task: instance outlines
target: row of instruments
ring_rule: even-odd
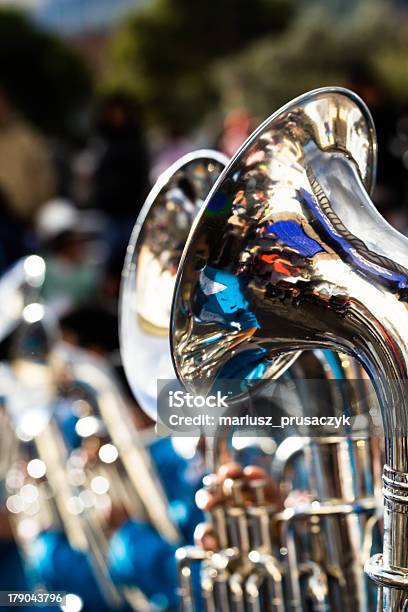
[[[12,358],[0,368],[1,430],[0,475],[12,527],[35,586],[72,591],[70,612],[84,610],[176,610],[184,612],[402,612],[408,610],[408,409],[405,383],[408,378],[408,240],[384,221],[370,199],[375,183],[377,149],[374,124],[366,105],[350,90],[325,87],[295,99],[262,123],[230,161],[216,151],[200,150],[179,159],[158,180],[144,204],[133,231],[124,266],[120,305],[120,335],[123,366],[137,403],[161,431],[167,414],[158,398],[172,388],[204,398],[223,389],[233,412],[292,417],[288,428],[265,432],[256,428],[174,433],[174,439],[157,440],[151,430],[139,430],[132,407],[105,361],[64,343],[40,296],[46,264],[36,255],[18,263],[0,283],[0,339],[14,330]],[[299,426],[300,416],[347,418],[343,430]],[[77,585],[58,565],[58,558],[81,570]],[[198,532],[212,534],[211,546],[193,540],[194,526],[204,520]],[[196,495],[206,513],[203,517],[193,502]],[[83,584],[88,580],[89,592],[84,595]]]

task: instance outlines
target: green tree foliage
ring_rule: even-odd
[[[261,118],[265,118],[275,109],[294,97],[314,88],[330,85],[358,86],[360,80],[368,78],[379,86],[386,96],[393,96],[388,100],[396,102],[408,92],[407,52],[401,52],[405,24],[401,16],[389,3],[375,0],[355,0],[345,13],[331,10],[321,4],[314,4],[300,13],[279,41],[268,35],[235,57],[218,63],[213,70],[214,86],[223,92],[224,106],[234,106],[238,91],[241,97],[241,103]]]
[[[112,48],[110,68],[108,72],[111,86],[125,86],[137,94],[152,120],[182,130],[190,128],[203,117],[217,100],[218,92],[211,79],[211,66],[222,57],[228,57],[243,49],[261,35],[281,32],[288,23],[294,12],[294,0],[219,0],[215,2],[199,2],[192,0],[156,0],[147,4],[145,9],[130,17],[117,32]]]
[[[0,14],[0,88],[5,90],[17,108],[35,124],[52,133],[61,133],[70,129],[73,116],[91,93],[91,80],[88,72],[79,56],[59,38],[38,28],[21,13],[8,9],[1,9]]]

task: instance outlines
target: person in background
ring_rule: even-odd
[[[46,275],[42,290],[42,297],[57,317],[62,316],[76,307],[80,306],[95,298],[100,282],[104,264],[103,256],[98,254],[96,247],[97,240],[96,223],[87,223],[86,213],[77,209],[69,200],[57,198],[45,203],[38,216],[36,224],[36,233],[42,253],[46,263]]]
[[[185,155],[196,149],[200,148],[207,143],[198,141],[190,135],[188,136],[175,125],[169,124],[159,133],[152,133],[152,155],[153,161],[151,173],[151,177],[153,182],[175,162]]]
[[[106,214],[109,222],[106,238],[110,246],[111,254],[108,268],[113,272],[119,272],[122,267],[126,249],[135,220],[149,190],[149,160],[142,125],[136,103],[129,95],[117,93],[106,97],[102,104],[97,125],[97,149],[94,182],[93,206]]]
[[[224,120],[223,129],[222,133],[215,147],[227,155],[231,159],[240,147],[251,133],[254,126],[250,114],[244,109],[235,109],[227,114]]]
[[[25,227],[11,210],[6,198],[0,188],[0,275],[10,268],[18,259],[28,254],[28,245],[26,244],[24,232]]]
[[[54,194],[55,177],[45,141],[39,133],[17,113],[5,91],[0,88],[0,188],[9,213],[17,220],[25,224],[30,224],[41,205]]]
[[[384,217],[400,231],[406,234],[408,226],[408,143],[407,132],[408,128],[407,111],[404,106],[391,101],[375,72],[363,66],[357,60],[345,85],[360,96],[367,105],[373,117],[375,127],[379,153],[375,189],[373,197],[374,203]]]

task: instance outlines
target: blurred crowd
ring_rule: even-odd
[[[127,245],[136,219],[152,184],[160,173],[183,154],[201,145],[216,147],[231,156],[253,129],[255,123],[244,109],[236,109],[226,117],[223,131],[218,138],[186,137],[171,133],[149,145],[149,139],[142,122],[137,102],[128,94],[115,93],[105,97],[96,105],[88,134],[81,145],[73,150],[51,143],[37,127],[29,123],[14,106],[6,91],[0,90],[0,276],[22,257],[35,253],[40,254],[46,261],[46,276],[42,291],[42,299],[66,328],[70,341],[113,353],[118,347],[116,318],[121,274]]]
[[[88,140],[82,149],[62,158],[57,156],[43,135],[14,109],[6,92],[0,93],[0,152],[1,168],[0,187],[1,209],[1,252],[0,263],[2,272],[17,259],[25,254],[39,252],[47,259],[49,271],[45,289],[46,299],[54,304],[58,315],[66,312],[105,295],[114,297],[126,247],[134,221],[148,191],[149,181],[149,157],[144,136],[137,112],[131,99],[123,95],[113,95],[103,101],[98,111]]]

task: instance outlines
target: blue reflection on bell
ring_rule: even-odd
[[[244,330],[258,327],[258,322],[254,314],[249,310],[248,303],[244,295],[245,287],[245,282],[242,277],[208,266],[206,266],[200,273],[199,285],[194,306],[194,315],[202,322],[217,322],[226,327],[238,330]]]

